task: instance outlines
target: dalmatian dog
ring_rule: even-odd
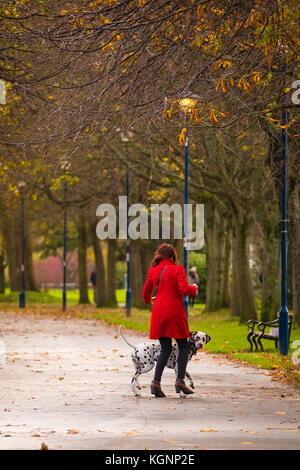
[[[161,348],[159,342],[144,342],[135,346],[130,343],[125,336],[122,330],[122,326],[120,326],[120,333],[126,343],[134,350],[131,355],[132,360],[135,368],[135,372],[131,381],[131,387],[135,396],[140,396],[141,387],[138,380],[139,376],[144,373],[149,372],[154,366],[159,356]],[[199,349],[203,349],[204,345],[211,340],[211,336],[199,331],[192,331],[188,343],[189,347],[188,362],[195,355]],[[177,366],[178,346],[175,342],[172,346],[172,351],[167,362],[166,367],[173,369],[177,378]],[[185,375],[189,381],[191,388],[194,388],[194,384],[191,376],[187,371]]]

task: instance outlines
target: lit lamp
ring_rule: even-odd
[[[24,190],[25,182],[21,180],[18,185],[21,198],[21,271],[22,289],[19,295],[19,308],[25,308],[26,303],[25,292],[25,242],[24,219]]]
[[[120,132],[121,141],[125,144],[126,160],[127,164],[126,175],[126,191],[127,201],[126,216],[127,238],[126,253],[127,275],[126,303],[126,315],[130,317],[131,311],[131,303],[132,293],[130,279],[130,241],[128,228],[129,226],[129,219],[128,215],[129,207],[130,182],[129,177],[129,149],[128,144],[129,140],[133,137],[133,133],[130,131],[125,132],[121,132],[119,128],[116,130]]]
[[[188,251],[187,247],[188,233],[188,212],[187,207],[189,196],[189,188],[188,184],[189,174],[189,134],[188,121],[193,108],[195,107],[197,103],[200,98],[198,95],[192,93],[188,93],[180,99],[178,101],[179,106],[185,114],[185,126],[186,130],[185,139],[185,168],[184,179],[185,183],[184,188],[184,246],[184,268],[187,277],[188,275]],[[184,296],[184,303],[186,311],[188,317],[188,307],[189,301],[188,296]]]

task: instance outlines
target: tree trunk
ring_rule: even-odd
[[[4,251],[4,244],[1,244],[0,251],[0,294],[4,294],[5,292],[5,268]]]
[[[239,273],[238,248],[236,239],[235,234],[235,228],[233,228],[232,233],[232,277],[231,300],[231,316],[240,317],[241,315],[241,297],[239,277]]]
[[[86,219],[84,215],[80,209],[77,225],[78,237],[78,270],[79,292],[79,304],[88,304],[89,302],[88,290],[87,269],[87,234]]]
[[[97,220],[90,220],[89,224],[92,244],[94,252],[95,260],[96,281],[95,294],[94,298],[97,308],[101,307],[105,305],[106,297],[106,288],[105,269],[103,256],[102,249],[100,241],[97,236],[96,231]]]
[[[142,261],[143,255],[139,240],[132,240],[131,243],[131,278],[132,300],[132,305],[138,308],[144,307],[144,303],[142,297],[142,293],[144,281],[143,276],[143,265]]]
[[[2,221],[3,227],[3,235],[8,266],[9,274],[9,283],[11,291],[20,291],[22,287],[21,274],[21,249],[22,243],[21,220],[19,208],[14,208],[9,215],[7,213],[4,221]],[[35,280],[32,257],[32,250],[30,236],[30,231],[27,224],[25,226],[24,243],[25,286],[26,290],[38,291],[39,290]]]
[[[255,305],[255,301],[253,283],[251,278],[249,252],[249,238],[251,222],[248,216],[236,209],[234,212],[233,220],[232,257],[233,266],[232,287],[232,302],[231,307],[233,316],[240,316],[240,322],[244,322],[250,319],[256,319],[257,317]]]
[[[278,232],[278,225],[274,230],[265,232],[263,242],[262,276],[262,298],[261,321],[271,321],[276,318],[280,307],[280,239],[276,235]]]
[[[293,310],[293,247],[292,249],[293,244],[293,240],[291,234],[291,227],[289,223],[288,230],[288,237],[287,258],[287,306],[288,310]],[[280,245],[280,240],[279,242],[279,247]]]
[[[5,246],[6,256],[8,265],[9,277],[9,285],[11,291],[21,291],[21,256],[20,249],[21,245],[20,240],[21,240],[20,223],[19,211],[12,210],[10,214],[6,214],[2,221],[3,225],[3,234]]]
[[[24,244],[24,252],[25,282],[26,290],[33,291],[39,291],[35,278],[34,271],[32,256],[32,248],[30,234],[30,230],[28,226],[28,224],[25,225]]]
[[[293,261],[292,265],[293,277],[293,305],[294,323],[300,326],[300,188],[296,186],[293,191],[290,197],[290,206],[289,229],[291,233],[291,248]]]
[[[117,239],[108,239],[107,262],[107,295],[106,304],[107,306],[116,307],[118,306],[115,287],[116,283],[116,261]]]
[[[225,274],[224,270],[225,266],[225,244],[226,236],[225,232],[226,220],[217,209],[216,204],[207,204],[205,211],[205,231],[206,253],[206,273],[207,277],[206,296],[206,311],[216,311],[224,306],[224,289],[225,285],[224,278]]]
[[[223,287],[223,307],[225,308],[229,308],[231,303],[230,290],[230,277],[231,255],[231,228],[230,230],[228,219],[226,224],[227,228],[226,232],[225,241],[224,264]]]

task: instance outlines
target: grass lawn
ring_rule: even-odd
[[[248,330],[246,324],[240,324],[238,319],[230,316],[230,312],[227,308],[213,313],[203,312],[205,306],[198,304],[189,312],[189,326],[191,331],[196,330],[202,331],[210,335],[212,339],[204,349],[215,354],[222,354],[235,360],[245,362],[261,368],[272,370],[278,378],[294,380],[300,387],[300,365],[293,364],[292,357],[296,350],[291,347],[288,356],[281,356],[276,349],[273,341],[263,340],[265,352],[249,353],[249,344],[246,338]],[[132,308],[131,316],[127,318],[124,307],[114,308],[105,308],[97,309],[94,305],[78,306],[78,291],[67,291],[67,297],[68,313],[83,318],[87,317],[100,319],[112,325],[119,325],[143,332],[149,332],[151,312],[146,309],[141,310]],[[46,292],[28,292],[26,296],[27,307],[25,311],[33,310],[41,312],[60,314],[62,297],[61,290],[57,289],[52,289]],[[18,293],[7,292],[0,295],[0,309],[2,304],[2,310],[16,310],[18,306]],[[292,329],[291,341],[290,346],[292,346],[294,341],[300,340],[300,327]],[[116,291],[117,301],[121,304],[125,304],[125,290]],[[89,297],[93,302],[93,290],[90,288]]]
[[[26,303],[30,304],[34,304],[38,303],[46,305],[60,305],[62,302],[62,289],[50,289],[46,291],[42,289],[40,292],[28,291],[26,293]],[[8,289],[6,289],[4,294],[0,294],[0,303],[14,303],[18,306],[19,296],[19,292],[12,292]],[[67,305],[77,305],[79,300],[79,290],[67,290]],[[117,303],[125,303],[126,299],[126,290],[120,289],[116,291]],[[91,287],[89,290],[89,298],[90,302],[93,302],[93,290]]]

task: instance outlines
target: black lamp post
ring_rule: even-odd
[[[195,106],[197,102],[200,98],[198,95],[192,93],[188,93],[178,101],[180,108],[184,111],[185,115],[185,126],[186,130],[185,139],[185,160],[184,183],[184,241],[183,245],[184,251],[184,268],[187,277],[188,275],[188,212],[189,190],[189,129],[188,124],[192,110]],[[188,316],[189,297],[184,295],[184,303],[187,315]]]
[[[288,318],[287,299],[287,168],[286,164],[287,160],[287,110],[283,108],[281,121],[282,129],[282,133],[281,137],[282,143],[282,158],[281,181],[281,307],[279,313],[279,350],[281,355],[287,355],[289,348]],[[284,76],[286,67],[284,63]],[[286,99],[284,97],[284,105]]]
[[[66,207],[67,191],[67,183],[65,179],[64,182],[64,221],[63,242],[63,279],[62,300],[62,307],[63,311],[66,311],[67,305],[66,284],[66,266],[67,244],[67,211]]]
[[[62,160],[61,165],[60,165],[65,174],[65,177],[63,181],[63,198],[64,218],[63,241],[63,274],[62,297],[62,310],[66,312],[67,304],[67,292],[66,288],[67,266],[67,213],[67,184],[66,175],[71,165],[71,163],[67,160]]]
[[[25,241],[24,218],[24,189],[25,183],[20,181],[19,185],[19,189],[21,198],[21,271],[22,289],[19,295],[19,308],[25,308],[26,304],[25,285]]]
[[[125,143],[126,161],[127,165],[126,172],[126,194],[127,198],[126,217],[126,230],[127,236],[126,253],[127,275],[126,303],[126,315],[130,317],[131,313],[132,295],[130,273],[130,241],[128,228],[129,226],[129,218],[128,214],[129,208],[130,186],[129,160],[129,140],[133,135],[131,131],[125,132],[120,132],[121,140]]]

